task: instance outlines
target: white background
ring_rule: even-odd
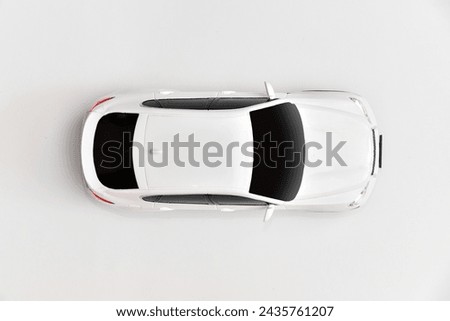
[[[101,1],[0,1],[0,299],[86,299],[115,300],[175,299],[333,300],[450,299],[450,18],[450,4],[448,0],[408,1]],[[339,89],[358,92],[371,103],[385,139],[384,166],[371,199],[363,209],[343,214],[309,214],[294,212],[277,213],[269,224],[262,224],[262,213],[179,213],[147,214],[114,210],[91,199],[85,190],[80,169],[79,142],[83,115],[97,98],[111,92],[139,89],[221,90],[262,91],[264,79],[270,81],[277,91],[298,91],[304,89]]]

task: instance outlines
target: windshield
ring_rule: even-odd
[[[290,201],[294,199],[298,193],[302,180],[304,165],[304,154],[303,150],[305,142],[302,123],[299,111],[295,105],[291,103],[282,103],[282,104],[250,112],[253,135],[254,159],[252,177],[250,187],[250,193],[284,201]]]
[[[138,114],[124,113],[111,113],[104,116],[99,120],[94,137],[94,150],[93,152],[95,168],[99,181],[105,186],[112,189],[134,189],[138,188],[133,166],[131,147],[136,124],[138,118]]]

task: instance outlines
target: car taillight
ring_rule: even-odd
[[[94,196],[95,197],[99,200],[109,204],[114,204],[114,203],[101,197],[95,193],[96,192],[91,191]]]
[[[94,109],[95,108],[99,105],[105,102],[114,98],[115,97],[109,97],[99,100],[91,107],[90,111],[91,113]]]

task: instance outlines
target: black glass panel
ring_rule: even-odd
[[[98,122],[94,138],[94,148],[93,153],[95,169],[99,180],[104,186],[113,189],[136,189],[138,186],[134,171],[132,156],[132,141],[138,116],[138,114],[124,113],[111,113],[102,117]]]
[[[152,107],[166,108],[175,109],[186,109],[203,110],[207,110],[209,106],[215,98],[178,98],[176,99],[166,99],[150,100],[142,102],[143,106]]]
[[[146,101],[142,102],[143,106],[150,107],[155,107],[160,108],[162,107],[158,100],[148,100]]]
[[[210,197],[215,204],[220,205],[232,205],[253,206],[262,206],[268,204],[265,202],[261,201],[239,196],[227,195],[210,195]]]
[[[190,194],[188,195],[167,195],[149,196],[143,197],[143,200],[150,202],[166,203],[171,204],[194,204],[207,205],[211,203],[206,195],[198,194]]]
[[[290,201],[294,199],[298,192],[302,181],[304,165],[304,146],[305,142],[302,123],[299,111],[295,105],[290,103],[284,103],[282,104],[250,112],[253,133],[254,145],[254,165],[250,187],[250,193],[285,201]]]
[[[269,99],[265,97],[226,97],[222,98],[218,98],[214,100],[210,107],[210,109],[216,110],[225,109],[234,109],[246,107],[259,104],[262,103],[267,102]]]

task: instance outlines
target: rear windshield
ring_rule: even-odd
[[[284,103],[279,105],[250,112],[253,133],[254,155],[254,162],[251,182],[250,187],[250,193],[284,201],[290,201],[294,199],[299,191],[303,175],[304,163],[304,146],[305,142],[302,123],[299,111],[295,105],[290,103]]]
[[[124,113],[111,113],[102,117],[99,121],[96,130],[94,140],[94,152],[93,150],[95,168],[99,181],[105,186],[112,189],[136,189],[138,186],[134,171],[132,156],[132,142],[136,124],[138,118],[138,114]]]

